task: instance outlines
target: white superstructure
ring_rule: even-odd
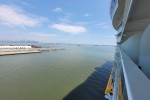
[[[112,100],[150,100],[150,0],[111,0],[110,13],[111,18],[112,20],[112,24],[114,28],[117,32],[116,36],[117,42],[117,46],[116,50],[114,68],[115,70],[113,76],[114,76],[113,81],[113,96]],[[119,77],[121,77],[122,87],[118,85],[120,80]],[[122,90],[121,92],[119,91]]]

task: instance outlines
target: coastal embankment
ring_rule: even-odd
[[[64,50],[64,48],[36,48],[22,49],[16,49],[12,48],[14,49],[0,49],[0,56],[11,55],[24,54],[37,53],[39,53],[47,51],[53,51],[60,50]]]

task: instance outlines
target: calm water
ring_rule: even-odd
[[[113,56],[115,48],[116,47],[106,46],[97,46],[83,45],[79,46],[73,45],[52,45],[45,44],[45,46],[56,47],[63,47],[67,50],[57,51],[46,52],[34,54],[13,55],[9,56],[1,56],[0,59],[0,100],[62,100],[68,93],[86,80],[90,74],[94,72],[95,68],[95,67],[99,67],[107,61],[113,60]]]

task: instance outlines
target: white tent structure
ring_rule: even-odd
[[[33,47],[30,46],[0,46],[0,49],[29,49]]]

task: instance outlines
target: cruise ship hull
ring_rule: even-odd
[[[113,78],[112,80],[113,82],[111,87],[113,92],[111,96],[113,100],[149,100],[150,96],[150,86],[149,88],[150,82],[150,31],[150,9],[149,11],[150,5],[149,7],[150,1],[148,0],[111,0],[110,13],[111,18],[113,27],[115,28],[117,32],[116,36],[117,44],[116,50],[114,67]],[[108,93],[105,94],[108,95]],[[106,90],[108,89],[107,87]]]

